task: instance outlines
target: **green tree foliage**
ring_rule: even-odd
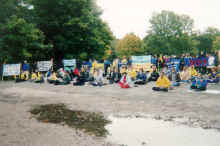
[[[51,55],[56,59],[61,59],[67,55],[71,54],[77,58],[88,58],[90,57],[99,58],[104,55],[106,47],[111,43],[112,38],[112,34],[106,23],[103,22],[100,17],[101,13],[100,9],[96,6],[95,0],[31,0],[30,3],[33,7],[33,11],[36,16],[35,22],[39,28],[43,31],[46,37],[46,42],[54,45],[53,52],[52,50]]]
[[[180,15],[173,13],[175,12],[167,11],[163,11],[160,13],[154,13],[150,21],[151,25],[150,30],[147,35],[144,39],[145,45],[145,51],[150,52],[154,54],[180,54],[186,52],[190,50],[194,47],[195,42],[193,41],[191,37],[193,25],[193,21],[189,16],[185,15]]]
[[[206,32],[200,33],[199,32],[197,39],[199,42],[199,43],[198,47],[200,52],[203,51],[201,52],[209,53],[213,53],[215,50],[215,46],[214,48],[213,44],[215,41],[217,36],[220,36],[220,32],[217,28],[209,27],[204,31]]]
[[[117,50],[115,50],[117,54],[119,57],[123,57],[124,56],[129,57],[133,55],[140,55],[142,54],[143,56],[144,48],[144,44],[142,40],[134,34],[133,33],[129,33],[131,34],[128,34],[123,38],[118,41],[115,48]]]
[[[220,36],[217,36],[215,41],[213,43],[213,47],[214,51],[220,50]]]
[[[1,46],[0,50],[0,54],[1,62],[20,62],[24,60],[28,60],[32,61],[38,59],[44,58],[48,56],[48,51],[51,46],[48,46],[43,44],[44,40],[44,36],[42,32],[38,29],[36,28],[34,24],[28,23],[23,19],[15,16],[12,16],[5,24],[4,26],[0,27],[0,33],[2,37],[0,39],[0,46]]]

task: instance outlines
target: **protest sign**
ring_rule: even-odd
[[[20,72],[21,64],[4,64],[3,67],[3,76],[7,76],[20,75]]]
[[[41,61],[37,62],[37,64],[38,70],[42,72],[43,71],[49,71],[51,69],[52,65],[52,61]]]
[[[208,58],[204,57],[200,57],[202,58],[184,58],[184,65],[188,66],[192,66],[192,65],[196,67],[204,67],[208,65]]]
[[[65,71],[69,71],[74,70],[74,69],[76,66],[76,60],[74,59],[70,59],[72,60],[63,60],[64,69]]]
[[[172,68],[175,68],[177,72],[179,71],[180,63],[180,59],[174,58],[170,58],[166,60],[166,65],[167,65],[169,70],[172,70]]]
[[[141,70],[139,69],[144,69],[144,71],[149,71],[151,68],[151,64],[152,66],[151,61],[151,56],[149,55],[147,56],[132,56],[132,67],[137,71]]]

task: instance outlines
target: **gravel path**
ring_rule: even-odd
[[[93,87],[89,86],[81,87],[73,87],[72,85],[64,86],[55,86],[47,84],[20,83],[16,84],[12,82],[0,82],[0,146],[113,146],[114,144],[109,143],[103,138],[97,138],[83,133],[67,127],[58,125],[41,123],[37,122],[28,112],[33,105],[40,104],[63,103],[67,104],[70,109],[77,110],[81,110],[95,112],[102,112],[106,117],[110,115],[136,115],[141,114],[152,115],[164,119],[168,118],[181,117],[192,119],[189,123],[196,124],[204,128],[211,128],[220,129],[220,94],[195,93],[189,90],[189,85],[185,84],[178,88],[167,93],[154,92],[152,91],[153,83],[142,86],[129,89],[121,89],[116,85],[108,85],[104,87]],[[220,85],[209,85],[209,90],[220,90]]]

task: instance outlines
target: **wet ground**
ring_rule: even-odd
[[[107,138],[107,140],[123,145],[130,146],[219,146],[220,142],[219,143],[220,137],[220,132],[213,130],[205,130],[201,128],[190,127],[185,125],[182,125],[176,121],[176,122],[157,120],[155,119],[130,117],[124,118],[120,117],[114,117],[112,116],[109,118],[112,122],[112,124],[107,126],[108,131],[109,130],[110,134]]]
[[[47,84],[42,84],[24,83],[16,84],[12,82],[0,82],[0,146],[55,146],[108,146],[117,145],[104,138],[96,138],[95,136],[87,135],[81,131],[77,131],[64,126],[50,124],[40,123],[30,115],[29,111],[33,105],[40,104],[48,104],[63,103],[73,110],[81,110],[91,112],[102,112],[107,118],[111,115],[119,115],[123,117],[128,117],[132,116],[137,117],[149,117],[146,119],[156,119],[162,121],[168,121],[172,125],[167,125],[172,127],[176,120],[181,122],[181,126],[186,126],[196,128],[202,128],[200,133],[209,135],[209,130],[214,130],[218,131],[220,128],[220,85],[209,85],[207,92],[194,92],[189,89],[189,85],[185,84],[178,88],[167,93],[155,92],[151,90],[155,83],[150,83],[146,85],[129,89],[121,89],[116,85],[108,85],[104,87],[93,87],[89,86],[81,87],[73,87],[72,85],[64,86],[55,86]],[[207,138],[202,143],[210,146],[215,145]],[[145,142],[149,142],[149,137],[147,137]],[[142,145],[142,139],[137,143]],[[175,130],[180,132],[181,134],[183,130]],[[179,135],[173,134],[172,136],[177,136]],[[153,121],[145,121],[150,123]],[[161,125],[159,123],[155,125]]]

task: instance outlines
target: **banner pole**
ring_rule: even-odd
[[[3,73],[4,69],[4,65],[3,63],[2,70],[2,81],[4,80],[4,76]]]

